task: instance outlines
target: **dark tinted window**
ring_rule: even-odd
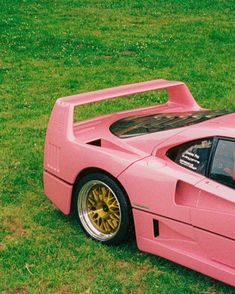
[[[175,147],[171,149],[167,152],[167,156],[171,159],[176,163],[186,168],[201,174],[205,175],[206,170],[211,150],[213,139],[211,138],[206,138],[208,139],[203,139],[183,144],[179,146]]]
[[[218,182],[233,188],[235,188],[235,141],[231,141],[222,139],[220,139],[217,146],[211,168],[210,177],[214,180]]]

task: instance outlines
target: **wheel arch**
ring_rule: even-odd
[[[89,167],[80,171],[77,176],[74,182],[72,191],[71,208],[71,213],[74,209],[74,200],[76,187],[79,181],[80,180],[84,177],[90,174],[95,173],[100,173],[105,175],[109,177],[117,183],[122,191],[126,197],[126,198],[128,201],[130,209],[132,210],[131,204],[128,193],[124,187],[118,179],[110,173],[100,168],[94,167]]]

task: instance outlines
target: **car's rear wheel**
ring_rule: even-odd
[[[128,237],[132,227],[132,217],[129,202],[124,192],[119,185],[113,178],[101,173],[92,173],[79,180],[74,192],[74,200],[75,212],[79,222],[87,235],[96,240],[108,244],[117,244],[123,241]]]

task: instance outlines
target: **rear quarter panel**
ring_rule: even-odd
[[[50,171],[58,177],[69,183],[73,184],[75,181],[78,174],[83,170],[87,168],[93,167],[101,169],[107,172],[116,177],[125,169],[134,162],[140,159],[138,155],[126,153],[124,152],[104,147],[95,146],[84,143],[79,143],[75,141],[68,141],[64,141],[62,146],[57,146],[57,151],[53,151],[57,154],[53,155],[50,151],[46,150],[48,151],[50,157],[57,156],[57,160],[53,160],[57,163],[58,169],[51,167],[46,164],[46,170],[50,172]],[[50,147],[50,143],[46,145]],[[51,144],[52,146],[56,145]]]

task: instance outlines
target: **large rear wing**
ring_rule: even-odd
[[[183,82],[175,81],[171,81],[161,79],[155,80],[144,82],[126,85],[117,87],[74,95],[61,98],[57,100],[55,105],[51,116],[50,125],[54,125],[61,133],[62,129],[66,132],[68,136],[72,136],[73,132],[73,125],[74,107],[96,102],[139,93],[156,90],[166,89],[168,94],[168,101],[167,103],[169,106],[174,105],[184,107],[193,111],[196,111],[201,109],[193,97],[188,88]]]
[[[200,109],[187,87],[183,82],[175,81],[171,81],[160,79],[159,80],[155,80],[144,82],[131,84],[122,86],[95,91],[91,92],[83,93],[76,95],[60,98],[59,100],[70,104],[74,106],[77,106],[91,103],[109,99],[113,99],[115,98],[149,91],[165,89],[168,91],[168,103],[174,103],[184,105],[188,107],[198,108]]]

